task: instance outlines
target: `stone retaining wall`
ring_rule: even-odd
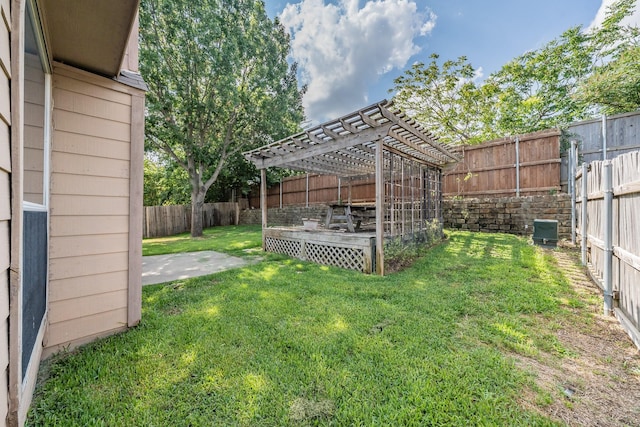
[[[448,199],[444,200],[443,207],[444,227],[447,228],[487,232],[499,232],[520,235],[532,235],[534,219],[553,219],[558,220],[559,238],[570,238],[571,228],[571,197],[567,194],[562,193],[554,195],[515,197],[475,198],[466,198],[458,200]],[[308,207],[291,206],[282,208],[272,208],[268,210],[268,222],[270,226],[283,226],[302,225],[302,218],[314,218],[324,220],[326,216],[327,207],[323,205],[315,205]],[[261,220],[260,209],[246,209],[240,212],[240,224],[260,224]]]
[[[327,206],[323,205],[316,205],[308,207],[292,206],[281,208],[269,208],[267,214],[267,218],[269,226],[303,226],[302,218],[310,218],[323,220],[326,218]],[[239,224],[261,224],[261,209],[245,209],[240,212]]]
[[[486,198],[465,198],[460,200],[444,199],[443,208],[444,226],[447,228],[487,232],[498,232],[521,235],[532,235],[534,219],[541,219],[558,220],[558,226],[559,238],[571,238],[571,197],[567,194],[562,193],[555,195],[516,197]]]

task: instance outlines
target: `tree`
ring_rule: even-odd
[[[395,92],[394,101],[401,108],[410,114],[430,131],[439,137],[442,142],[461,142],[466,143],[479,142],[493,136],[487,123],[492,121],[492,110],[493,100],[490,86],[484,88],[476,83],[476,71],[464,56],[454,60],[448,60],[439,65],[439,54],[430,55],[431,62],[427,64],[420,62],[416,63],[401,76],[394,80],[395,87],[389,92]]]
[[[445,142],[473,143],[499,136],[513,135],[566,125],[571,122],[592,116],[601,104],[606,112],[620,112],[638,108],[638,89],[640,81],[639,56],[640,30],[636,27],[623,25],[623,20],[632,14],[637,0],[619,0],[610,6],[602,25],[590,31],[585,31],[579,27],[573,27],[539,49],[527,52],[513,59],[482,82],[476,82],[474,69],[464,57],[438,65],[438,55],[431,55],[431,64],[418,63],[395,80],[396,102]]]
[[[296,131],[303,118],[301,102],[302,91],[298,89],[295,65],[288,64],[287,57],[290,49],[289,38],[281,24],[267,17],[261,0],[206,0],[195,2],[187,0],[142,0],[140,12],[140,47],[141,71],[148,84],[146,128],[147,144],[154,150],[160,150],[188,173],[191,190],[192,220],[191,236],[202,236],[202,209],[207,191],[218,179],[229,159],[246,149],[264,144]]]
[[[586,103],[599,105],[605,114],[616,114],[640,109],[640,47],[636,46],[627,48],[618,58],[600,67],[581,84],[577,97]]]
[[[495,127],[502,135],[510,135],[535,131],[564,125],[588,117],[590,113],[589,106],[573,96],[580,82],[589,75],[592,67],[594,49],[589,43],[589,36],[581,31],[581,27],[573,27],[538,50],[527,52],[506,64],[497,72],[491,75],[485,84],[494,86],[497,94]]]

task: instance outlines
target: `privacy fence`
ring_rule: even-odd
[[[145,207],[143,210],[143,238],[167,236],[186,232],[190,231],[191,225],[191,205],[169,205],[167,206],[157,206]],[[215,203],[205,204],[203,208],[203,228],[208,227],[226,225],[237,225],[239,220],[240,207],[239,203],[231,202],[224,202],[220,203]]]
[[[559,131],[553,130],[491,141],[475,146],[469,146],[459,150],[464,159],[452,169],[443,173],[443,196],[476,197],[543,195],[560,191],[560,154]],[[375,186],[373,177],[354,180],[341,180],[335,176],[321,175],[301,175],[286,178],[268,189],[267,202],[269,208],[281,208],[287,206],[309,206],[317,204],[332,204],[341,202],[364,203],[375,201]],[[251,194],[249,201],[251,207],[258,208],[260,203],[258,189]]]
[[[568,126],[567,138],[578,142],[580,160],[586,163],[599,160],[612,159],[622,154],[640,149],[640,112],[634,112],[574,123]],[[561,180],[564,189],[568,185],[569,154],[568,150],[563,150],[561,157],[562,161]],[[606,151],[606,157],[602,154]]]
[[[588,266],[593,279],[603,291],[605,313],[614,313],[636,344],[640,348],[640,178],[640,150],[622,155],[612,160],[583,163],[575,176],[575,212],[577,237],[582,249],[582,263]]]

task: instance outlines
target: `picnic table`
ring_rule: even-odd
[[[376,215],[376,209],[374,204],[341,204],[330,204],[327,212],[327,216],[325,226],[328,229],[337,226],[339,227],[346,226],[346,230],[353,233],[360,228],[362,223],[371,219],[375,219]]]

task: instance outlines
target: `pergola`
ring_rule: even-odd
[[[264,231],[267,227],[266,171],[270,166],[347,178],[375,176],[376,199],[375,204],[376,231],[375,236],[375,266],[378,274],[384,274],[385,201],[391,211],[395,211],[396,199],[401,200],[402,208],[412,212],[418,208],[426,209],[424,198],[412,198],[410,203],[394,193],[394,188],[398,188],[397,192],[413,191],[410,186],[419,185],[423,193],[438,191],[441,196],[441,189],[430,189],[423,182],[424,170],[440,171],[445,167],[460,160],[450,149],[448,145],[441,143],[429,132],[398,109],[394,109],[392,102],[385,100],[264,146],[244,153],[245,158],[261,170],[261,199],[263,238],[264,247]],[[413,182],[414,169],[421,172],[416,175],[417,184]],[[392,185],[394,180],[402,186]],[[403,224],[400,234],[405,231]]]

